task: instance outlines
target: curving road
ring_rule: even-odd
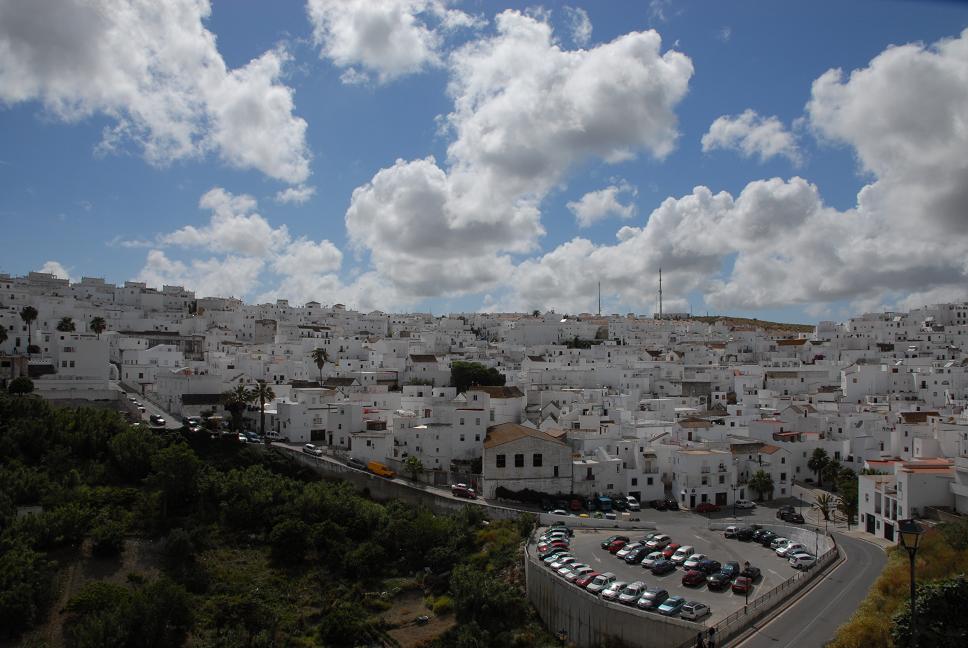
[[[739,648],[784,648],[821,647],[833,638],[837,628],[848,619],[866,596],[869,589],[880,574],[886,562],[886,555],[881,547],[834,532],[837,543],[844,551],[846,560],[825,576],[805,595],[780,614],[769,620],[744,641],[734,644]]]

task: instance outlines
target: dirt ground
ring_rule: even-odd
[[[394,598],[392,607],[381,615],[389,624],[399,626],[387,632],[390,636],[400,644],[401,648],[416,648],[424,643],[437,637],[456,625],[453,614],[436,616],[425,606],[422,592],[418,590],[412,590],[400,594]],[[423,615],[429,616],[430,621],[424,625],[417,625],[416,618]]]

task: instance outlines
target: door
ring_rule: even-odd
[[[890,541],[894,540],[894,525],[886,522],[884,524],[884,538]]]
[[[693,493],[691,496],[690,494],[690,509],[691,509],[695,508],[696,504],[696,497]]]
[[[866,524],[866,531],[871,534],[875,534],[875,518],[872,514],[868,514]]]
[[[727,492],[715,493],[715,501],[716,505],[721,506],[727,506]]]

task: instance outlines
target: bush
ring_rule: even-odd
[[[432,608],[435,615],[440,616],[451,613],[454,608],[454,604],[453,599],[449,596],[444,595],[438,597],[434,602]]]
[[[53,571],[54,563],[46,560],[42,554],[36,552],[22,544],[18,544],[0,556],[0,636],[4,633],[12,635],[28,628],[42,619],[45,615],[53,594]]]
[[[116,517],[102,516],[91,531],[92,549],[93,554],[104,557],[115,556],[121,553],[124,547],[126,525]]]

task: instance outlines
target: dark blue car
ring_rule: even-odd
[[[675,564],[671,560],[663,559],[656,562],[651,569],[652,573],[656,575],[661,575],[669,573],[675,570]]]

